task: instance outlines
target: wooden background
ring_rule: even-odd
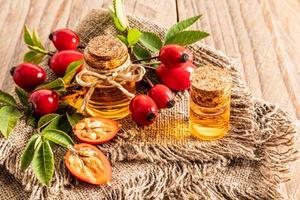
[[[300,0],[295,0],[143,0],[125,0],[126,9],[129,14],[146,17],[158,23],[169,27],[177,21],[202,13],[204,18],[193,27],[200,28],[212,34],[203,42],[224,52],[235,60],[245,81],[255,96],[279,105],[290,113],[292,117],[300,119],[300,69],[299,65],[300,61]],[[81,19],[93,8],[106,8],[111,4],[111,0],[0,0],[0,61],[1,65],[0,84],[2,89],[11,90],[14,86],[8,72],[10,67],[22,62],[22,56],[26,49],[22,39],[23,24],[27,24],[31,28],[36,28],[45,44],[50,47],[47,37],[51,31],[57,28],[67,27],[71,28],[76,26]],[[282,189],[288,199],[300,199],[297,180],[300,175],[295,175],[292,182],[285,185]],[[294,167],[295,173],[299,171],[300,167]]]

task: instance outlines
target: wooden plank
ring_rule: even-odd
[[[299,24],[295,19],[300,17],[300,9],[298,3],[298,10],[296,4],[294,8],[293,5],[287,2],[283,1],[277,4],[272,1],[265,1],[259,0],[263,12],[265,17],[266,24],[274,39],[274,47],[276,50],[276,58],[278,61],[278,65],[280,70],[288,93],[290,97],[295,108],[298,119],[300,116],[300,86],[299,82],[300,74],[300,68],[297,66],[300,61],[300,51],[299,49],[300,41],[299,37],[300,33],[300,29]],[[294,33],[294,32],[298,33],[298,38]]]
[[[300,61],[300,52],[299,48],[300,44],[300,30],[299,21],[295,20],[300,18],[300,3],[294,0],[288,1],[257,0],[253,1],[221,0],[202,1],[194,0],[187,1],[183,0],[177,0],[178,6],[179,19],[183,19],[189,17],[199,14],[204,14],[204,19],[195,26],[211,33],[211,37],[203,41],[207,44],[223,51],[231,57],[237,58],[241,65],[239,69],[243,74],[248,85],[256,97],[264,98],[266,100],[279,105],[286,110],[299,119],[300,88],[300,69],[297,65]],[[298,182],[300,175],[300,168],[299,161],[291,165],[292,181],[282,185],[281,190],[287,199],[300,199],[300,188]],[[296,145],[300,150],[300,143]]]
[[[26,24],[31,28],[36,28],[42,40],[48,49],[55,50],[48,39],[47,39],[50,32],[58,28],[69,27],[71,28],[76,26],[81,19],[92,9],[101,7],[106,8],[111,4],[110,0],[101,1],[93,0],[78,0],[74,1],[70,0],[45,1],[31,0],[24,1],[20,0],[15,1],[0,1],[0,8],[4,9],[0,14],[0,24],[3,30],[0,35],[2,38],[9,37],[5,40],[1,40],[0,44],[1,46],[0,52],[3,52],[2,56],[0,60],[2,64],[2,76],[0,76],[0,82],[1,88],[12,89],[14,85],[8,71],[10,67],[22,62],[23,55],[27,50],[27,49],[22,40],[22,29],[24,24]],[[156,0],[150,4],[144,1],[132,1],[126,1],[126,7],[128,14],[143,16],[156,21],[164,25],[169,26],[176,22],[176,7],[175,0],[160,1]]]
[[[177,18],[176,8],[176,4],[175,0],[153,0],[149,1],[139,0],[132,1],[134,0],[128,0],[126,1],[125,2],[125,7],[127,14],[129,14],[148,18],[149,19],[155,21],[155,22],[168,27],[172,25],[176,22]],[[104,0],[102,7],[107,8],[110,4],[111,6],[111,0]]]
[[[211,37],[207,38],[203,42],[225,52],[239,64],[242,76],[256,97],[260,97],[277,104],[289,111],[292,115],[300,118],[300,83],[300,69],[297,65],[300,61],[300,37],[300,28],[299,23],[296,19],[300,19],[300,2],[296,0],[283,1],[261,0],[248,1],[228,0],[154,0],[150,1],[136,0],[125,0],[125,6],[128,14],[145,17],[165,26],[170,26],[176,22],[177,18],[182,19],[203,13],[204,18],[194,26],[211,33]],[[27,49],[22,40],[22,30],[24,24],[28,24],[31,28],[35,27],[48,48],[53,48],[47,39],[50,32],[58,28],[76,26],[81,19],[93,8],[106,8],[111,4],[111,0],[58,0],[54,1],[48,0],[16,0],[12,1],[0,0],[0,26],[1,30],[0,50],[1,56],[0,61],[1,65],[0,86],[8,90],[12,89],[14,85],[8,71],[10,67],[22,62],[23,54]],[[300,199],[300,191],[297,186],[297,180],[289,183],[283,189],[290,199]],[[296,172],[300,171],[297,165],[292,169]],[[295,173],[295,177],[300,177]]]
[[[0,43],[0,49],[1,55],[0,60],[1,66],[0,87],[6,78],[4,77],[9,77],[8,69],[12,66],[10,66],[15,51],[18,47],[17,44],[23,29],[24,22],[28,13],[31,4],[29,0],[22,1],[9,1],[10,3],[8,9],[7,15],[2,17],[6,20],[2,23],[0,37],[1,38]],[[7,5],[3,1],[0,6]]]
[[[300,118],[299,113],[300,96],[299,81],[299,68],[295,65],[299,59],[298,52],[291,52],[293,48],[288,48],[289,46],[294,47],[294,42],[299,45],[300,39],[294,34],[293,40],[290,39],[289,35],[285,35],[283,27],[287,18],[293,21],[295,10],[289,14],[290,4],[286,3],[286,10],[285,15],[280,17],[285,20],[277,22],[277,14],[282,12],[277,11],[278,13],[273,12],[274,6],[279,9],[282,2],[268,1],[259,1],[214,0],[209,1],[203,0],[189,0],[191,1],[178,0],[178,8],[179,18],[182,19],[193,16],[197,14],[203,14],[204,18],[195,25],[211,33],[211,37],[203,41],[207,44],[225,52],[229,56],[235,58],[236,62],[241,64],[239,69],[250,89],[256,97],[262,98],[268,101],[279,105],[290,113],[294,117]],[[299,9],[297,14],[299,15]]]

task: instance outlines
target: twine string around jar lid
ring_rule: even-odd
[[[127,60],[123,64],[118,67],[114,69],[108,70],[101,70],[89,67],[85,62],[84,69],[76,75],[76,82],[80,85],[84,87],[88,87],[89,89],[83,101],[80,111],[84,111],[85,110],[96,87],[101,89],[101,83],[104,87],[108,87],[103,85],[105,83],[118,88],[122,92],[129,98],[133,98],[135,95],[130,92],[122,86],[121,82],[137,82],[141,80],[146,72],[145,68],[141,65],[131,63],[129,54]],[[90,76],[96,79],[91,82],[86,81],[82,78],[85,76]]]

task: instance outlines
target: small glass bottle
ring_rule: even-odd
[[[205,140],[215,140],[223,137],[229,130],[230,112],[231,88],[232,81],[231,76],[228,70],[210,65],[204,65],[206,66],[201,66],[192,72],[191,77],[190,105],[190,126],[192,135],[200,139]]]
[[[112,36],[105,35],[93,38],[88,44],[84,52],[85,65],[84,66],[85,70],[95,72],[101,75],[109,75],[111,79],[114,73],[118,73],[124,75],[131,75],[129,70],[131,63],[127,47],[120,41]],[[97,84],[86,107],[86,111],[88,115],[115,119],[119,119],[123,118],[129,114],[129,110],[130,98],[126,95],[117,87],[104,80],[99,82],[99,79]],[[136,92],[135,85],[135,81],[117,80],[115,81],[119,83],[129,92],[133,94]],[[81,77],[86,82],[93,82],[96,78],[87,74]]]

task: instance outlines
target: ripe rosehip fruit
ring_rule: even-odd
[[[179,67],[180,65],[180,64],[188,62],[193,62],[193,54],[187,49],[179,45],[171,44],[170,45],[166,45],[161,48],[159,54],[159,58],[160,60],[166,67],[171,68]]]
[[[188,89],[190,86],[190,74],[196,67],[191,63],[184,63],[179,66],[180,67],[172,68],[167,68],[165,65],[161,64],[156,70],[156,72],[160,79],[162,83],[171,89],[176,91]]]
[[[130,109],[132,118],[138,125],[142,126],[146,126],[152,124],[155,120],[158,114],[158,109],[156,104],[155,103],[149,96],[141,94],[142,95],[138,95],[133,98],[130,103]]]
[[[75,62],[73,61],[78,61],[83,59],[83,54],[80,52],[73,50],[66,50],[55,53],[50,60],[50,67],[56,75],[60,77],[64,76],[66,70],[70,63]],[[80,68],[79,72],[81,70]]]
[[[53,32],[49,35],[49,38],[58,51],[67,50],[76,50],[78,45],[80,41],[78,36],[74,31],[64,28],[66,29],[59,29]]]
[[[15,67],[13,67],[10,71],[10,72],[13,77],[15,83],[20,87],[27,91],[31,91],[36,87],[44,82],[46,78],[46,74],[45,70],[41,67],[37,65],[29,63],[23,63]]]
[[[166,86],[161,84],[157,84],[150,89],[148,93],[148,96],[152,98],[156,104],[158,108],[158,109],[169,108],[173,107],[175,103],[174,98],[173,92],[167,87]]]
[[[59,99],[58,95],[55,91],[47,89],[41,89],[39,90],[33,91],[29,98],[29,102],[32,106],[32,108],[34,112],[37,116],[42,116],[47,114],[56,112],[58,108],[59,103]]]

